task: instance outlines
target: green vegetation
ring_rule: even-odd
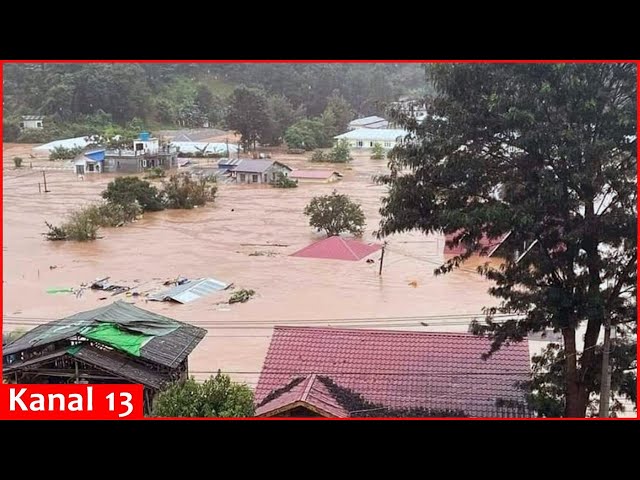
[[[313,119],[303,119],[290,126],[285,132],[284,139],[289,148],[298,149],[303,149],[308,151],[328,146],[331,144],[325,132],[325,126],[321,120]]]
[[[45,221],[45,223],[49,230],[45,235],[48,240],[57,241],[63,240],[86,241],[96,240],[99,227],[114,227],[121,226],[134,220],[143,212],[136,202],[124,205],[106,202],[101,204],[89,205],[71,213],[66,221],[59,226],[55,226]]]
[[[380,160],[384,159],[385,157],[385,151],[382,145],[378,142],[375,142],[373,148],[372,147],[371,159]]]
[[[159,179],[163,178],[167,175],[166,174],[165,170],[159,167],[155,167],[151,169],[150,169],[144,178],[147,179]]]
[[[102,198],[111,203],[122,205],[129,205],[133,203],[139,204],[143,212],[154,211],[158,211],[164,209],[160,193],[157,188],[146,181],[142,180],[135,176],[128,176],[124,177],[118,177],[107,185],[107,189],[102,194]]]
[[[191,209],[195,207],[204,205],[208,202],[214,201],[217,190],[217,186],[215,182],[215,177],[213,183],[209,178],[193,179],[189,174],[180,174],[178,175],[172,175],[164,185],[161,194],[163,205],[169,209]]]
[[[49,159],[50,161],[59,160],[69,160],[73,159],[84,151],[82,147],[76,147],[66,148],[61,146],[57,146],[50,152]]]
[[[247,385],[233,382],[228,375],[224,375],[219,370],[217,375],[201,383],[192,378],[172,384],[158,395],[153,406],[151,417],[197,417],[201,418],[210,417],[250,417],[254,415],[253,392]]]
[[[363,233],[365,224],[365,217],[360,205],[352,201],[347,195],[339,194],[334,190],[331,194],[312,198],[311,202],[304,208],[304,215],[309,216],[309,224],[314,227],[319,231],[325,230],[328,236],[338,235],[343,232],[348,232],[359,237]]]
[[[289,178],[280,172],[278,172],[276,179],[272,184],[275,188],[295,188],[298,186],[298,182]]]
[[[439,95],[428,101],[427,109],[432,113],[419,125],[397,113],[396,120],[416,136],[416,140],[394,148],[390,174],[378,178],[389,189],[381,210],[380,236],[416,229],[425,232],[459,233],[453,243],[459,242],[468,249],[436,270],[440,275],[458,267],[475,252],[482,253],[479,241],[484,234],[492,238],[511,232],[502,249],[502,266],[481,265],[478,272],[493,282],[488,292],[500,302],[486,310],[485,322],[474,324],[474,333],[488,336],[493,342],[489,355],[506,343],[522,341],[530,333],[552,329],[563,334],[563,351],[547,355],[534,373],[533,394],[549,413],[579,418],[586,415],[591,399],[599,394],[602,369],[598,338],[609,321],[616,334],[610,350],[612,369],[630,364],[617,347],[623,342],[631,344],[630,351],[635,351],[637,328],[636,304],[637,278],[637,182],[636,169],[637,70],[635,64],[454,64],[432,66],[431,76]],[[515,254],[526,243],[533,246],[523,258]],[[495,314],[508,314],[518,319],[496,321]],[[624,395],[625,379],[611,385]],[[548,408],[548,399],[561,401]]]
[[[230,298],[228,302],[229,304],[240,303],[244,303],[248,301],[255,293],[255,291],[250,289],[242,289],[233,293]]]
[[[305,138],[307,132],[291,132],[289,148],[304,148],[308,150],[330,146],[332,137],[345,130],[348,122],[357,115],[384,115],[388,102],[397,99],[399,95],[418,95],[426,91],[421,66],[413,64],[136,64],[48,64],[8,64],[3,72],[4,94],[3,142],[43,143],[57,139],[93,135],[113,139],[113,130],[126,128],[134,123],[156,128],[198,128],[207,124],[212,127],[228,128],[241,132],[245,149],[257,142],[269,145],[278,145],[284,140],[288,129],[301,120],[308,120],[322,124],[313,126],[312,140]],[[24,130],[19,129],[20,115],[41,114],[45,116],[44,129]],[[130,135],[123,135],[122,141],[129,139]]]
[[[344,139],[339,139],[332,149],[328,151],[318,150],[314,151],[311,157],[311,161],[316,162],[343,163],[346,163],[352,160],[350,153],[350,149],[349,142]]]
[[[21,168],[23,161],[24,160],[20,157],[14,157],[13,160],[15,168]]]

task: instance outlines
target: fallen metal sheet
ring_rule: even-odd
[[[202,297],[218,291],[224,290],[230,287],[230,285],[211,278],[204,278],[202,279],[192,280],[157,294],[149,295],[148,300],[165,301],[172,300],[184,304],[198,299]]]

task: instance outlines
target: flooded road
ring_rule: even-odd
[[[190,211],[173,210],[148,214],[136,223],[115,229],[101,229],[101,239],[89,243],[49,242],[41,235],[46,231],[45,222],[59,223],[70,210],[97,200],[113,175],[87,175],[82,182],[70,170],[46,170],[48,193],[37,193],[43,173],[35,167],[29,170],[29,148],[9,144],[4,146],[3,185],[3,256],[4,330],[25,329],[122,298],[148,310],[207,328],[209,333],[188,359],[192,375],[202,380],[219,369],[254,386],[267,350],[273,325],[351,326],[355,328],[385,328],[430,331],[466,331],[470,321],[483,307],[496,303],[486,292],[490,284],[475,273],[475,267],[487,258],[471,260],[462,270],[434,278],[432,270],[443,262],[444,238],[413,233],[389,237],[381,277],[378,273],[380,251],[371,256],[375,263],[297,258],[288,255],[322,237],[311,228],[301,211],[313,196],[330,193],[334,188],[361,203],[368,222],[364,239],[371,242],[380,218],[378,210],[385,188],[372,184],[371,176],[386,170],[386,162],[358,155],[350,165],[333,167],[345,177],[335,184],[302,184],[294,190],[258,186],[220,185],[215,204]],[[211,277],[257,292],[246,304],[218,305],[229,298],[230,291],[216,293],[185,305],[146,301],[120,295],[99,301],[106,293],[87,290],[79,297],[73,294],[46,294],[51,287],[75,287],[107,275],[112,282],[136,287],[140,292],[157,291],[163,281],[180,275],[188,278]],[[334,168],[309,162],[303,156],[281,155],[272,157],[294,168]],[[21,153],[27,168],[14,169],[12,158]],[[258,251],[269,255],[249,256]]]

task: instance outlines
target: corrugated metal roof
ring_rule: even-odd
[[[387,129],[389,128],[382,129],[360,128],[335,136],[334,139],[360,140],[379,141],[396,141],[409,133],[403,129]]]
[[[32,150],[41,151],[51,151],[55,148],[59,147],[68,148],[72,148],[76,147],[85,148],[90,142],[86,139],[89,137],[78,137],[60,140],[54,141],[36,147]]]
[[[40,121],[44,119],[45,117],[41,115],[25,115],[21,117],[23,121]]]
[[[237,164],[233,170],[237,172],[262,173],[274,164],[273,160],[257,159],[256,160],[250,159],[244,159]]]
[[[303,178],[312,179],[326,179],[330,178],[334,174],[340,177],[343,175],[338,172],[329,170],[293,170],[289,175],[290,178],[298,178],[305,179]]]
[[[160,293],[148,296],[150,300],[162,301],[171,300],[184,304],[198,299],[202,297],[227,288],[230,285],[212,278],[202,278],[204,279],[193,280],[177,286]]]
[[[195,153],[199,152],[225,154],[228,148],[229,153],[237,153],[237,146],[232,144],[207,142],[195,142],[171,141],[172,145],[179,148],[180,152],[185,153]]]
[[[378,116],[367,116],[369,117],[364,117],[352,120],[349,124],[351,126],[359,126],[368,125],[372,123],[376,123],[382,121],[387,121],[383,118]]]
[[[134,383],[139,383],[156,389],[160,389],[171,381],[168,374],[151,370],[148,366],[143,365],[137,362],[127,355],[114,351],[101,350],[89,345],[84,345],[76,351],[71,350],[70,355],[82,361],[113,374],[126,379]]]
[[[3,356],[9,355],[49,344],[79,335],[82,329],[102,323],[111,323],[126,331],[154,336],[140,349],[140,358],[161,364],[170,368],[174,368],[184,360],[207,333],[205,329],[186,324],[140,308],[122,301],[117,301],[109,305],[41,325],[28,332],[19,338],[3,347]]]

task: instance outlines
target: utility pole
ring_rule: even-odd
[[[610,348],[611,326],[609,316],[605,320],[604,338],[601,379],[600,402],[599,418],[609,418],[609,408],[611,389],[611,377],[610,354]]]
[[[46,174],[44,170],[42,171],[43,175],[44,187],[44,191],[45,193],[49,193],[48,189],[47,188],[46,178]]]
[[[386,240],[383,244],[381,254],[379,270],[379,274],[381,277],[383,267],[383,263],[384,259],[385,248],[387,244]]]

